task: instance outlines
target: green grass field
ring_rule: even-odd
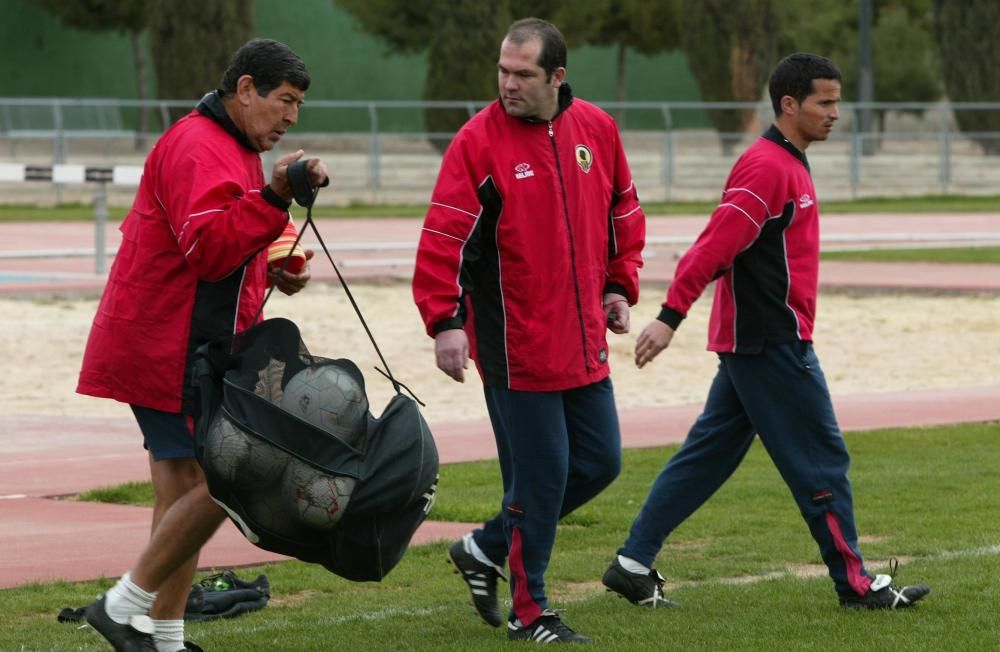
[[[882,249],[848,251],[829,251],[821,253],[821,259],[828,260],[879,262],[916,262],[990,264],[1000,264],[1000,247],[981,247],[967,248],[958,247],[950,248]]]
[[[642,610],[604,592],[599,579],[671,449],[626,450],[623,474],[608,490],[562,523],[547,578],[552,606],[565,609],[564,620],[608,650],[998,650],[1000,642],[1000,423],[848,433],[858,526],[869,571],[885,572],[889,557],[900,559],[899,583],[930,583],[933,592],[917,609],[900,612],[857,612],[840,609],[815,547],[784,484],[758,443],[732,479],[669,539],[657,567],[668,578],[667,595],[683,605],[679,610]],[[464,585],[445,561],[447,543],[413,548],[383,583],[350,584],[313,565],[293,561],[239,572],[249,578],[262,569],[271,579],[273,598],[267,609],[232,620],[188,625],[188,637],[209,650],[510,650],[503,633],[483,625],[474,617]],[[60,608],[85,605],[112,582],[38,584],[0,592],[0,650],[106,650],[94,632],[55,622]],[[439,499],[431,517],[441,520],[477,521],[490,515],[499,501],[499,475],[495,461],[443,466]],[[126,498],[142,488],[132,487],[125,490]]]
[[[935,196],[892,198],[872,198],[849,201],[825,201],[822,205],[822,213],[916,213],[939,212],[995,212],[1000,214],[1000,196],[949,196]],[[8,204],[0,206],[0,221],[91,221],[93,217],[93,207],[86,204],[69,204],[47,207]],[[421,217],[426,213],[427,205],[383,205],[354,204],[340,207],[317,206],[313,212],[320,218],[332,217],[350,218],[363,217]],[[643,207],[646,215],[709,215],[715,206],[715,202],[686,201],[682,202],[644,202]],[[109,207],[109,219],[120,220],[127,213],[127,207]]]

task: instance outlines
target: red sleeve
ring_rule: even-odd
[[[761,170],[762,166],[742,161],[737,163],[730,175],[721,202],[713,212],[706,226],[693,245],[681,258],[668,291],[661,318],[675,328],[709,283],[726,273],[731,267],[737,255],[750,246],[759,236],[765,222],[780,213],[780,207],[776,207],[771,196],[778,185],[774,170]],[[664,313],[673,317],[664,319]]]
[[[611,235],[613,239],[607,272],[606,291],[622,291],[632,306],[638,301],[639,291],[638,269],[643,266],[642,253],[645,242],[645,217],[639,202],[636,190],[618,132],[614,129],[615,164],[614,177],[614,195],[611,208]]]
[[[280,235],[288,219],[288,213],[266,202],[257,188],[245,188],[247,174],[244,160],[228,160],[215,148],[205,147],[184,157],[166,173],[170,176],[161,180],[158,196],[187,263],[199,278],[212,281],[228,276],[249,258],[266,247]]]
[[[470,146],[469,139],[460,133],[445,152],[419,242],[412,286],[414,299],[425,325],[426,332],[432,337],[442,330],[464,327],[464,320],[460,310],[463,291],[460,282],[464,246],[472,235],[482,211],[477,191],[486,178],[480,178],[473,164],[475,157],[469,154]]]

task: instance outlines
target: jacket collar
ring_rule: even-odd
[[[564,81],[560,86],[558,90],[558,105],[557,112],[552,119],[553,121],[567,109],[572,103],[574,99],[570,85]],[[528,117],[526,118],[518,118],[526,122],[533,123],[546,123],[550,121],[534,117]],[[502,99],[498,98],[501,108],[503,105]]]
[[[791,143],[773,123],[765,132],[762,137],[775,143],[787,151],[802,163],[809,172],[810,170],[809,164],[805,154]]]
[[[214,121],[218,124],[244,147],[255,152],[259,151],[251,143],[243,131],[238,128],[227,113],[219,89],[208,93],[202,98],[196,107],[198,112]]]

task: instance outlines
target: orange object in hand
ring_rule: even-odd
[[[276,271],[280,269],[291,251],[291,257],[288,261],[285,270],[294,274],[301,273],[307,261],[304,249],[300,245],[296,245],[292,248],[298,236],[297,230],[290,218],[282,234],[269,246],[267,256],[268,264]]]

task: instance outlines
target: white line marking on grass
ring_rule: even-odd
[[[380,621],[401,616],[425,616],[432,615],[439,612],[453,610],[449,607],[442,606],[431,608],[416,608],[412,609],[392,608],[381,609],[371,612],[363,612],[321,620],[320,623],[327,624],[337,625],[360,621],[371,622]]]
[[[945,551],[923,558],[926,559],[950,559],[1000,555],[1000,543],[995,545],[956,551]]]

